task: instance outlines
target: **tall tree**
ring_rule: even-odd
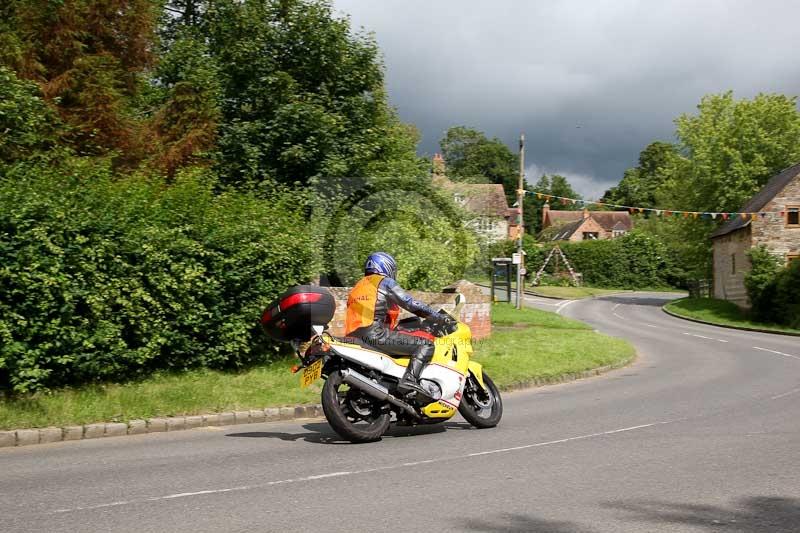
[[[16,72],[19,77],[36,81],[46,100],[53,105],[67,126],[65,137],[80,153],[101,154],[112,152],[131,154],[141,150],[142,125],[132,106],[132,101],[141,87],[145,70],[152,65],[158,4],[150,0],[64,0],[57,2],[45,0],[9,0],[3,5],[4,24],[0,25],[0,42],[4,45],[0,60]]]
[[[576,192],[566,177],[557,174],[549,175],[543,174],[533,186],[527,187],[530,192],[526,194],[523,214],[525,221],[526,228],[530,233],[537,234],[542,228],[542,209],[547,200],[543,198],[538,198],[537,193],[575,199],[582,199],[581,195]],[[572,210],[584,208],[578,204],[564,203],[555,199],[550,199],[550,208],[562,210]]]
[[[664,204],[681,205],[690,210],[733,211],[738,209],[776,173],[800,160],[800,113],[797,108],[797,98],[776,94],[760,94],[751,100],[735,100],[731,91],[722,94],[705,96],[701,101],[696,115],[683,115],[676,120],[678,139],[686,162],[675,166],[670,177],[661,188],[660,202]]]
[[[518,155],[514,153],[501,141],[496,138],[489,139],[483,132],[463,126],[450,127],[440,142],[443,157],[447,166],[448,177],[457,181],[480,183],[498,183],[503,184],[509,203],[516,202],[519,171],[519,162]]]
[[[221,92],[221,116],[218,134],[219,171],[223,180],[231,184],[256,183],[266,179],[289,184],[305,184],[315,178],[388,173],[403,159],[402,167],[423,173],[413,147],[416,141],[413,132],[401,125],[388,101],[384,86],[382,65],[377,45],[372,37],[352,32],[348,19],[335,16],[329,2],[316,0],[217,0],[203,10],[202,34],[208,38],[208,49],[217,65]]]
[[[620,183],[605,192],[602,201],[621,205],[631,206],[656,207],[658,189],[668,179],[676,161],[680,156],[676,145],[660,141],[656,141],[649,144],[640,154],[637,166],[626,170]]]

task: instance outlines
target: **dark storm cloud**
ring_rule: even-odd
[[[390,98],[404,120],[416,124],[423,134],[420,150],[428,155],[438,150],[438,141],[449,126],[466,124],[498,137],[516,150],[519,132],[527,134],[528,179],[535,180],[539,171],[567,174],[584,194],[595,196],[618,181],[625,169],[634,165],[639,151],[653,139],[673,140],[673,119],[682,113],[691,113],[704,94],[732,89],[739,98],[762,92],[800,93],[800,62],[796,59],[797,23],[800,18],[800,1],[587,1],[335,0],[335,9],[350,15],[354,26],[374,32],[384,53]]]

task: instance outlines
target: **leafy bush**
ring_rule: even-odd
[[[800,328],[800,262],[795,261],[785,268],[780,268],[776,258],[763,248],[756,248],[751,251],[750,256],[753,263],[753,272],[745,277],[745,281],[752,306],[750,312],[753,318],[761,322],[785,325],[794,328]]]
[[[800,329],[800,261],[794,261],[786,268],[780,271],[776,277],[775,282],[773,312],[773,317],[777,323]]]
[[[328,192],[313,194],[311,201],[315,209],[310,231],[319,237],[324,254],[323,269],[328,282],[335,285],[352,285],[362,276],[364,260],[369,253],[380,250],[393,254],[398,263],[398,281],[406,288],[437,291],[463,276],[468,266],[474,263],[478,248],[474,234],[463,225],[463,215],[451,198],[432,186],[428,177],[384,177],[335,179],[328,183],[318,185],[317,190]]]
[[[764,321],[772,322],[773,300],[775,296],[775,278],[781,267],[777,258],[763,245],[751,249],[748,253],[751,263],[751,270],[744,276],[744,282],[752,307],[750,313]]]
[[[14,72],[0,65],[0,134],[0,164],[12,162],[26,157],[40,150],[46,149],[53,141],[53,125],[58,122],[41,97],[38,87],[32,82],[18,79]]]
[[[574,270],[582,274],[584,284],[597,287],[638,288],[666,286],[670,284],[670,264],[666,248],[660,241],[648,235],[637,232],[632,232],[618,239],[558,243]],[[549,243],[543,248],[538,248],[529,244],[526,248],[529,273],[535,274],[554,244]],[[553,274],[555,265],[555,259],[551,259],[545,272]],[[567,271],[566,266],[560,261],[560,271]]]
[[[136,177],[113,181],[108,168],[84,159],[18,164],[7,169],[0,182],[0,352],[0,389],[24,392],[99,380],[127,380],[158,369],[182,369],[193,367],[232,368],[267,359],[275,352],[257,329],[257,320],[264,305],[288,286],[306,281],[318,271],[312,245],[292,196],[276,193],[268,202],[243,193],[212,194],[209,179],[196,173],[179,175],[169,188],[161,179]]]

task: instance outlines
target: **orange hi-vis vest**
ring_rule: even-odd
[[[378,298],[378,290],[384,276],[377,274],[373,274],[363,277],[353,288],[348,295],[345,325],[345,334],[349,335],[360,328],[372,325],[376,319],[375,315]],[[391,329],[395,329],[400,310],[397,304],[387,302],[387,315],[384,323]]]

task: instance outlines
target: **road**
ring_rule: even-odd
[[[633,365],[601,377],[505,395],[505,416],[498,429],[470,430],[460,419],[442,428],[396,430],[377,444],[351,445],[338,442],[323,421],[258,424],[112,439],[60,443],[0,450],[0,530],[5,531],[419,531],[513,531],[566,532],[659,531],[800,532],[800,338],[729,330],[687,322],[665,315],[659,308],[669,296],[653,294],[627,294],[569,303],[532,298],[527,302],[588,322],[602,332],[632,340],[641,355]]]

